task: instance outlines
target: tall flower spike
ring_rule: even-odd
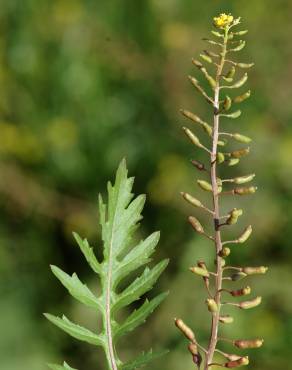
[[[235,298],[243,297],[251,293],[251,288],[247,286],[240,289],[224,289],[224,281],[235,282],[245,278],[249,275],[263,275],[267,270],[266,266],[252,267],[234,267],[226,265],[226,260],[230,254],[232,249],[225,246],[225,244],[242,244],[247,242],[252,232],[252,225],[247,226],[235,240],[225,241],[223,239],[221,226],[231,227],[239,221],[244,210],[235,207],[225,216],[220,215],[220,207],[219,200],[225,201],[223,195],[239,196],[255,194],[257,186],[240,186],[254,180],[255,174],[234,175],[227,179],[221,179],[218,173],[218,166],[235,166],[249,154],[250,148],[245,146],[253,140],[242,133],[219,131],[219,126],[225,123],[227,119],[237,119],[242,113],[240,109],[233,109],[234,105],[240,104],[251,96],[250,90],[240,91],[240,89],[248,83],[248,74],[246,70],[254,64],[233,60],[233,56],[242,50],[247,43],[240,38],[246,34],[247,30],[234,30],[235,26],[240,25],[240,18],[236,18],[231,14],[223,13],[213,18],[215,29],[211,32],[214,38],[202,39],[217,50],[205,50],[200,55],[200,61],[193,58],[192,63],[197,67],[201,75],[209,84],[209,88],[203,89],[199,81],[194,77],[188,77],[195,88],[212,107],[213,117],[213,122],[212,126],[198,115],[186,110],[181,111],[186,118],[196,124],[194,130],[201,128],[208,134],[209,144],[203,145],[197,135],[197,131],[193,132],[185,127],[184,130],[189,139],[195,146],[195,150],[203,149],[209,157],[209,166],[192,159],[193,165],[206,177],[197,180],[198,186],[211,195],[213,208],[208,210],[198,198],[196,193],[194,197],[187,193],[181,193],[185,200],[199,211],[203,207],[212,218],[213,230],[213,235],[207,237],[215,247],[215,271],[211,271],[202,264],[189,268],[194,274],[201,276],[207,290],[208,297],[206,301],[207,308],[211,313],[210,337],[206,351],[197,341],[194,352],[197,357],[203,355],[203,370],[209,370],[212,365],[215,351],[221,352],[216,348],[220,329],[219,323],[226,324],[233,324],[233,318],[227,314],[222,315],[221,310],[222,303],[221,298],[222,293],[227,292]],[[221,367],[234,368],[247,365],[249,361],[246,355],[230,355],[227,362],[220,364]],[[245,340],[229,341],[239,348],[259,348],[262,344],[263,340],[257,339],[255,340]],[[251,309],[261,304],[261,296],[256,298],[235,303],[225,303],[243,309]],[[195,231],[206,237],[205,228],[194,215],[187,219]],[[228,143],[225,137],[231,138],[243,146],[228,151]],[[230,276],[223,276],[223,270],[235,270]],[[216,72],[214,76],[209,70],[210,65],[215,66]],[[185,335],[180,322],[175,323]],[[224,150],[218,150],[218,146],[224,146]],[[199,370],[201,365],[194,361]],[[188,340],[192,337],[187,335]]]

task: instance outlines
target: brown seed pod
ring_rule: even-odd
[[[249,361],[248,356],[244,356],[246,357],[241,357],[240,359],[234,360],[229,362],[224,365],[227,368],[234,368],[246,365],[250,364],[249,363]]]
[[[192,330],[184,323],[182,319],[176,319],[175,317],[175,324],[178,329],[185,335],[185,337],[191,341],[193,341],[195,340],[195,336]]]
[[[251,289],[250,286],[246,286],[245,288],[240,289],[231,291],[230,294],[233,296],[243,296],[247,295],[251,293]]]
[[[204,230],[202,226],[198,220],[193,216],[189,216],[188,219],[189,223],[190,223],[194,230],[201,234],[204,234]]]
[[[233,341],[233,344],[237,347],[243,349],[254,348],[258,348],[262,346],[264,341],[263,339],[253,339],[251,340],[237,340]]]

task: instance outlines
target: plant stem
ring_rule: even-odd
[[[214,236],[216,252],[216,271],[215,292],[215,296],[214,298],[218,307],[217,312],[213,313],[212,318],[211,331],[207,354],[205,360],[204,370],[208,370],[208,369],[212,362],[218,339],[218,331],[220,312],[221,299],[222,279],[223,270],[222,267],[222,257],[218,256],[222,248],[221,234],[219,224],[220,218],[219,201],[217,179],[217,168],[216,164],[219,129],[220,89],[220,77],[223,70],[227,48],[228,32],[228,28],[226,28],[220,63],[217,68],[216,77],[216,84],[214,90],[214,119],[213,132],[212,149],[210,157],[211,161],[211,178],[213,201],[214,213],[213,217],[215,236]]]

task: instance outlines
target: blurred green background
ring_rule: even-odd
[[[241,221],[228,235],[235,235],[248,223],[253,223],[255,232],[246,246],[236,248],[231,260],[234,264],[251,265],[266,264],[271,267],[267,276],[250,279],[255,293],[264,296],[262,307],[246,312],[230,309],[236,316],[236,323],[224,333],[231,338],[265,337],[265,346],[260,350],[251,351],[251,370],[291,369],[292,321],[292,251],[291,247],[292,229],[292,127],[292,67],[291,24],[292,2],[288,0],[227,1],[161,0],[0,0],[0,202],[1,206],[0,243],[0,368],[4,370],[44,370],[47,362],[65,361],[81,370],[106,369],[102,352],[68,337],[45,320],[41,312],[64,313],[77,322],[94,329],[98,321],[94,313],[73,301],[49,270],[49,264],[54,263],[70,273],[75,271],[91,286],[96,285],[96,278],[91,272],[74,243],[70,232],[74,230],[87,237],[101,252],[97,213],[97,193],[104,192],[107,179],[111,179],[121,158],[126,156],[131,176],[136,175],[135,193],[147,193],[148,200],[140,233],[142,237],[156,229],[162,232],[161,243],[155,259],[170,257],[171,263],[154,291],[171,290],[168,299],[144,325],[120,344],[120,354],[123,359],[131,358],[143,349],[168,347],[170,354],[147,367],[153,370],[194,369],[186,348],[186,342],[173,326],[173,317],[181,317],[196,330],[197,335],[203,342],[208,339],[209,317],[204,304],[205,295],[200,281],[188,272],[188,267],[201,257],[212,263],[212,245],[192,233],[185,219],[193,210],[180,199],[179,191],[184,190],[202,196],[194,182],[198,175],[187,160],[191,158],[204,158],[184,138],[180,128],[185,122],[178,113],[179,108],[187,108],[208,118],[208,107],[189,84],[186,77],[194,71],[190,61],[205,47],[201,37],[209,36],[212,17],[222,10],[243,18],[243,28],[249,28],[247,48],[241,54],[241,61],[256,61],[248,83],[253,92],[252,98],[242,105],[243,114],[241,118],[226,124],[226,128],[254,137],[250,155],[237,167],[222,171],[223,176],[256,172],[259,190],[253,198],[225,199],[223,209],[228,210],[235,206],[247,209]]]

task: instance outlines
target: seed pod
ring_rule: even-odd
[[[185,337],[191,341],[193,341],[195,340],[195,336],[193,332],[181,319],[176,319],[175,317],[175,324],[180,331],[185,335]]]
[[[246,286],[245,288],[240,289],[231,291],[230,294],[233,296],[243,296],[247,295],[251,293],[251,289],[250,286]]]
[[[230,118],[235,119],[239,117],[241,114],[241,110],[238,110],[230,114],[222,114],[220,115],[228,118]]]
[[[190,140],[193,144],[200,148],[204,147],[203,146],[196,135],[189,129],[185,127],[183,127],[183,129],[186,135]]]
[[[233,101],[235,103],[240,103],[249,98],[251,94],[251,91],[250,90],[245,93],[234,98]]]
[[[230,324],[234,322],[234,318],[232,316],[228,315],[223,315],[219,317],[219,321],[222,323]]]
[[[231,158],[228,162],[228,166],[233,166],[239,163],[239,159],[237,158]]]
[[[200,201],[189,194],[184,192],[181,192],[181,194],[185,200],[191,204],[196,207],[202,208],[203,206],[201,202]]]
[[[224,38],[224,35],[219,32],[212,30],[211,33],[215,36],[220,38]]]
[[[245,84],[248,78],[248,76],[246,72],[240,80],[239,80],[234,84],[230,86],[223,86],[226,88],[239,88]]]
[[[226,247],[223,247],[221,251],[219,252],[219,256],[224,258],[230,255],[231,251],[230,248]]]
[[[203,67],[202,63],[194,59],[192,59],[192,63],[198,68],[199,68],[212,88],[214,88],[216,86],[216,82],[209,74],[206,69],[206,68]]]
[[[200,161],[194,160],[192,159],[191,161],[192,165],[196,167],[198,170],[202,171],[206,170],[206,169],[203,163],[199,162]]]
[[[226,261],[223,259],[221,259],[221,267],[224,267],[226,265]],[[217,259],[216,260],[215,258],[214,263],[217,267]],[[220,255],[220,252],[217,254]]]
[[[208,135],[211,136],[212,134],[212,127],[201,119],[201,118],[191,112],[190,112],[186,110],[180,110],[181,113],[187,118],[188,118],[194,122],[200,124],[201,126]]]
[[[232,103],[232,99],[227,95],[225,98],[224,102],[223,103],[224,110],[227,111],[231,108]]]
[[[208,298],[206,301],[207,306],[209,311],[212,313],[214,313],[218,311],[218,307],[217,304],[214,299],[212,299]]]
[[[212,192],[212,185],[206,181],[202,180],[197,180],[197,182],[201,189],[205,190],[206,191]]]
[[[241,302],[237,305],[242,309],[248,309],[256,307],[261,303],[262,299],[261,297],[257,297],[252,300]]]
[[[250,236],[252,232],[252,226],[250,225],[248,226],[247,226],[241,235],[237,240],[239,243],[244,243]]]
[[[231,361],[224,364],[226,365],[223,365],[227,368],[234,368],[247,365],[249,364],[249,361],[248,356],[244,356],[246,357],[242,357],[236,360]]]
[[[221,139],[223,140],[218,140],[217,144],[219,145],[217,146],[225,146],[227,144],[227,140],[225,139]]]
[[[242,272],[237,272],[231,275],[231,280],[234,281],[238,281],[246,277],[248,275]]]
[[[228,72],[225,77],[233,79],[233,78],[235,74],[235,68],[233,65]]]
[[[233,341],[233,344],[237,347],[242,349],[257,348],[261,347],[263,344],[264,340],[262,339],[254,339],[252,340],[237,340]]]
[[[241,31],[235,32],[232,34],[236,36],[240,36],[244,35],[248,33],[248,30],[243,30]]]
[[[237,133],[236,133],[231,136],[237,141],[243,143],[248,143],[252,141],[253,140],[248,137]]]
[[[267,272],[268,268],[269,267],[261,266],[259,267],[244,267],[243,266],[242,271],[248,275],[261,274],[265,274]]]
[[[250,64],[244,63],[237,63],[237,67],[245,69],[250,68],[254,66],[254,63],[248,63]]]
[[[202,362],[202,358],[199,352],[198,353],[197,345],[194,343],[189,343],[188,348],[189,352],[192,354],[193,358],[193,362],[200,368],[201,362]]]
[[[235,192],[233,193],[239,195],[243,195],[254,194],[256,192],[257,188],[258,187],[252,186],[250,187],[235,188],[233,191]]]
[[[234,183],[237,184],[243,184],[253,180],[253,179],[255,176],[255,174],[252,174],[244,176],[234,178]]]
[[[198,220],[194,217],[193,216],[189,216],[188,219],[189,223],[190,223],[194,230],[201,234],[204,234],[204,230],[202,226]]]
[[[210,58],[211,57],[205,54],[200,54],[200,57],[205,61],[209,63],[213,63],[212,59]]]
[[[249,146],[248,148],[246,148],[234,151],[230,153],[231,157],[236,158],[240,158],[248,154],[249,154],[250,150]]]
[[[236,47],[232,49],[229,49],[229,51],[238,51],[242,50],[245,46],[246,42],[242,40],[240,40],[239,43],[240,44]]]
[[[225,157],[223,153],[222,152],[218,152],[217,155],[217,163],[220,164],[224,162],[225,161]]]
[[[200,267],[194,266],[195,267],[190,267],[190,271],[197,275],[204,277],[209,277],[209,272],[205,269]]]
[[[242,215],[243,213],[242,209],[238,209],[234,208],[230,213],[229,211],[229,217],[226,221],[227,224],[230,225],[236,224],[238,220],[238,217]]]

